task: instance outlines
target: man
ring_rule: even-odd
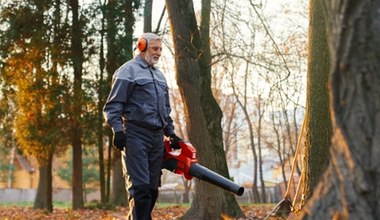
[[[181,140],[174,132],[173,120],[170,116],[171,110],[169,100],[168,87],[163,73],[154,65],[158,63],[162,50],[162,45],[161,38],[155,34],[151,33],[145,33],[140,36],[134,53],[138,54],[131,60],[122,65],[114,74],[112,87],[106,103],[104,107],[104,112],[105,118],[108,124],[112,129],[114,134],[113,145],[119,150],[124,151],[126,155],[125,160],[127,172],[127,176],[129,199],[129,208],[128,219],[141,220],[146,220],[151,219],[151,213],[158,196],[158,188],[160,183],[161,171],[161,167],[164,155],[164,146],[163,139],[164,135],[170,138],[171,144],[175,148]]]

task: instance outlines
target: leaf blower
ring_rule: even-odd
[[[226,190],[234,193],[240,197],[244,192],[244,188],[236,184],[230,180],[203,166],[198,164],[196,156],[196,150],[191,143],[183,142],[179,142],[180,150],[176,150],[172,148],[169,141],[165,139],[165,157],[163,167],[174,173],[182,175],[188,180],[190,180],[194,177],[208,182],[222,188]]]

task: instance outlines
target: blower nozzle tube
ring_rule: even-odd
[[[244,191],[244,187],[242,187],[238,185],[230,180],[220,175],[213,171],[212,171],[205,167],[197,163],[195,163],[191,165],[189,169],[189,173],[190,175],[220,187],[226,190],[234,193],[239,196],[243,195]]]

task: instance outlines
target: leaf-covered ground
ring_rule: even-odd
[[[0,206],[0,220],[24,220],[28,219],[39,220],[66,220],[70,219],[77,220],[98,220],[102,219],[107,220],[122,220],[126,219],[125,216],[129,209],[125,208],[117,208],[113,210],[88,209],[78,210],[74,211],[70,209],[60,208],[55,208],[52,214],[42,210],[34,210],[30,207],[20,207],[14,206],[10,207]],[[188,207],[178,206],[165,207],[155,208],[153,212],[153,220],[174,220],[181,216],[187,211]],[[252,205],[248,206],[241,206],[242,209],[246,217],[238,220],[257,220],[264,219],[267,215],[273,209],[273,205]],[[225,217],[226,220],[231,218]]]

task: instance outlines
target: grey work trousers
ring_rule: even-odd
[[[126,186],[129,197],[129,210],[128,219],[139,220],[150,220],[152,211],[158,196],[158,188],[160,184],[161,172],[161,167],[164,155],[163,130],[156,130],[148,129],[129,124],[127,127],[126,136],[127,142],[123,162],[125,162],[125,170]]]

